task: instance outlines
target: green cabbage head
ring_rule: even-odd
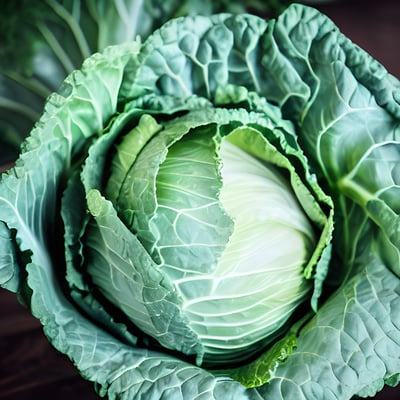
[[[168,22],[146,39],[113,46],[88,58],[47,101],[44,113],[26,140],[16,166],[3,175],[0,185],[0,285],[17,293],[43,325],[45,333],[55,347],[70,358],[84,378],[94,381],[99,395],[115,399],[219,399],[223,400],[338,399],[373,395],[386,384],[397,385],[400,374],[400,143],[400,84],[381,65],[339,33],[331,21],[311,8],[293,4],[278,19],[267,21],[249,14],[181,17]]]

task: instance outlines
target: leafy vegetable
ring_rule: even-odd
[[[69,356],[84,377],[96,383],[99,394],[112,398],[219,399],[345,399],[376,394],[384,384],[397,385],[400,371],[399,290],[399,128],[400,109],[395,97],[400,84],[384,68],[340,33],[330,20],[313,9],[293,4],[278,19],[267,21],[249,14],[194,16],[170,20],[144,42],[136,41],[110,47],[86,60],[81,69],[68,76],[59,92],[49,98],[44,113],[30,135],[17,162],[0,183],[1,256],[0,277],[2,285],[19,293],[43,324],[46,335],[57,349]],[[255,190],[261,180],[261,188],[271,192],[267,197]]]

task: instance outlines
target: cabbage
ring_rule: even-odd
[[[0,285],[16,292],[42,323],[45,333],[55,347],[70,358],[84,378],[94,381],[99,394],[110,398],[183,399],[350,399],[353,395],[372,396],[386,384],[397,385],[400,374],[399,287],[399,130],[398,81],[387,73],[382,66],[340,34],[332,22],[312,8],[292,4],[278,19],[267,21],[249,14],[181,17],[169,21],[145,40],[111,46],[87,59],[47,101],[44,113],[24,144],[20,157],[0,182]]]

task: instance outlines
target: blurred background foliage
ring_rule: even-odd
[[[133,40],[139,35],[143,40],[153,31],[170,18],[191,14],[207,15],[220,12],[240,13],[246,11],[269,18],[277,16],[291,1],[279,0],[145,0],[42,0],[35,2],[27,0],[2,1],[0,28],[0,164],[11,163],[18,155],[21,143],[28,134],[40,116],[45,102],[50,93],[57,91],[64,78],[75,69],[79,69],[84,59],[108,46]]]

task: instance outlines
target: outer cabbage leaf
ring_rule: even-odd
[[[14,167],[4,174],[1,183],[0,211],[8,229],[16,229],[15,240],[9,242],[10,245],[18,243],[19,252],[32,252],[31,261],[50,267],[59,255],[58,251],[57,238],[63,232],[58,232],[56,227],[60,217],[56,211],[58,201],[57,196],[65,177],[74,170],[74,164],[78,163],[90,137],[102,130],[105,124],[115,111],[118,101],[118,91],[127,62],[139,49],[140,45],[135,42],[117,48],[111,48],[102,54],[95,55],[87,61],[81,71],[74,72],[64,83],[62,90],[50,97],[43,116],[25,143],[24,150]],[[76,109],[77,113],[71,116],[70,109]],[[111,61],[113,65],[111,68],[105,68]],[[8,269],[13,266],[10,262]],[[23,282],[19,282],[19,288]]]
[[[315,21],[316,13],[304,12],[300,7],[296,18],[283,17],[272,31],[279,43],[281,37],[286,46],[279,45],[279,58],[290,59],[300,80],[307,82],[309,93],[307,102],[299,102],[300,93],[280,101],[288,116],[300,112],[299,124],[300,128],[299,143],[315,164],[315,168],[330,187],[329,193],[337,196],[337,209],[344,216],[338,219],[338,223],[343,225],[341,235],[343,240],[337,247],[346,252],[350,262],[357,242],[350,239],[359,237],[361,223],[351,224],[348,207],[354,208],[357,204],[379,227],[377,240],[380,257],[399,275],[399,250],[400,246],[398,233],[400,204],[398,195],[400,181],[398,171],[399,143],[399,105],[395,95],[400,84],[385,71],[383,67],[338,32],[332,22],[328,20],[322,26]],[[314,39],[309,46],[299,45],[305,31]],[[267,70],[274,67],[270,64],[265,64]],[[352,125],[351,134],[345,134]],[[283,33],[282,26],[289,34]],[[303,99],[307,93],[303,90]],[[344,200],[344,195],[351,203]]]
[[[399,351],[400,335],[399,326],[400,322],[398,308],[400,303],[398,278],[376,257],[372,255],[361,271],[350,279],[320,310],[314,320],[303,329],[297,344],[297,349],[273,374],[271,381],[259,390],[263,398],[284,399],[290,398],[303,399],[350,399],[355,394],[365,397],[374,395],[383,388],[385,381],[393,385],[398,384],[399,368]]]
[[[399,269],[398,244],[399,230],[397,198],[398,180],[397,170],[399,105],[391,94],[400,86],[383,68],[339,33],[328,19],[309,8],[293,5],[276,21],[267,22],[249,15],[186,18],[170,22],[153,35],[141,48],[136,44],[113,48],[87,61],[82,72],[71,75],[61,93],[52,97],[41,120],[33,132],[16,166],[2,181],[0,188],[0,219],[4,221],[1,244],[8,243],[5,254],[29,253],[28,282],[33,297],[26,296],[34,314],[41,319],[46,333],[55,346],[70,357],[84,376],[98,384],[100,394],[108,393],[111,398],[213,398],[234,399],[301,398],[348,399],[356,393],[366,395],[380,389],[384,381],[396,385],[400,373],[399,354],[399,281],[395,274]],[[308,323],[295,332],[296,348],[279,366],[269,363],[267,372],[257,363],[253,373],[272,376],[272,381],[250,390],[228,378],[220,377],[173,357],[126,344],[107,332],[108,328],[93,324],[70,300],[57,285],[59,258],[56,245],[57,232],[52,231],[59,221],[56,211],[58,190],[95,136],[127,100],[141,101],[139,97],[148,94],[179,96],[184,100],[196,94],[215,100],[218,86],[231,84],[244,87],[278,104],[286,117],[294,122],[298,136],[290,135],[289,140],[303,149],[319,179],[334,199],[336,230],[329,283],[337,279],[344,282]],[[0,270],[3,284],[15,275],[15,262]],[[106,215],[110,211],[101,200],[95,215]],[[365,173],[373,171],[371,185],[365,181]],[[362,120],[364,129],[354,130],[355,122]],[[356,151],[350,152],[354,143],[360,144]],[[370,139],[368,148],[363,145],[366,138]],[[311,187],[315,175],[308,177]],[[370,196],[363,196],[365,187]]]
[[[20,276],[23,272],[19,264],[21,261],[18,256],[18,251],[12,231],[10,231],[5,223],[1,221],[0,228],[0,282],[3,287],[9,290],[16,292],[20,289],[19,285],[23,278]]]

